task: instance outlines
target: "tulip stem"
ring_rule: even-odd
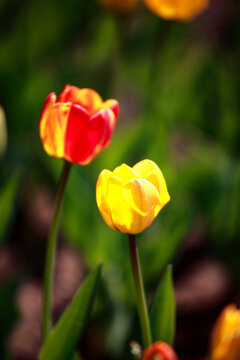
[[[43,326],[42,330],[43,334],[43,343],[46,339],[50,331],[51,325],[51,304],[52,294],[53,276],[56,248],[57,239],[61,209],[61,206],[64,193],[71,165],[69,162],[65,161],[63,167],[58,187],[57,194],[55,200],[53,216],[48,238],[46,254],[45,266],[44,277],[44,285],[43,308]]]
[[[140,322],[142,334],[144,348],[148,347],[152,342],[152,338],[149,319],[146,300],[144,289],[140,263],[137,245],[136,244],[136,236],[132,234],[129,234],[128,237],[129,249],[131,261],[132,271],[134,280],[136,295],[136,299]]]

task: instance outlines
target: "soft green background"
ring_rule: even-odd
[[[112,169],[124,162],[131,165],[145,158],[153,159],[163,171],[172,200],[161,212],[151,227],[138,237],[139,248],[147,291],[155,288],[166,265],[180,257],[179,245],[200,218],[206,229],[205,241],[207,252],[227,265],[239,281],[240,189],[240,123],[239,80],[240,36],[238,20],[239,4],[229,3],[225,12],[216,0],[208,12],[192,23],[165,22],[155,16],[142,6],[128,18],[105,12],[93,1],[36,1],[1,0],[0,5],[0,102],[6,112],[8,131],[8,150],[1,162],[0,173],[0,241],[6,244],[14,228],[14,217],[5,221],[7,213],[18,214],[19,195],[24,184],[33,183],[40,187],[47,184],[54,195],[63,161],[48,157],[41,145],[38,130],[39,116],[44,99],[52,90],[59,94],[65,84],[93,88],[99,92],[104,99],[115,98],[120,101],[120,116],[111,144],[93,163],[86,167],[73,166],[68,185],[63,210],[62,230],[65,240],[81,252],[89,269],[95,268],[100,261],[104,262],[103,275],[102,298],[107,299],[105,307],[100,301],[99,310],[108,311],[106,338],[106,351],[112,358],[121,359],[127,346],[126,340],[135,320],[133,315],[134,301],[126,236],[109,229],[103,221],[98,211],[95,200],[95,186],[98,175],[103,168]],[[10,283],[4,284],[0,290],[0,315],[6,319],[1,326],[2,345],[0,355],[5,352],[5,338],[14,321],[15,314],[11,305],[15,289],[24,278],[24,274]]]

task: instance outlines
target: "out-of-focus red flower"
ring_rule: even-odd
[[[99,94],[94,90],[85,88],[81,89],[74,86],[66,85],[57,100],[56,93],[50,93],[45,101],[41,112],[40,125],[40,135],[44,149],[49,155],[64,159],[78,164],[85,165],[91,162],[109,143],[116,123],[119,110],[119,105],[117,101],[111,99],[104,102]]]
[[[141,358],[141,360],[178,360],[178,358],[175,352],[171,346],[164,342],[158,341],[148,347],[144,352]]]
[[[240,360],[240,311],[234,304],[230,304],[224,308],[222,312],[217,320],[212,333],[211,341],[210,360]]]

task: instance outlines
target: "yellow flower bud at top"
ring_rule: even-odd
[[[131,168],[126,163],[118,167],[112,172],[108,170],[103,170],[98,177],[96,189],[96,198],[98,207],[102,216],[105,221],[112,229],[120,231],[124,233],[135,234],[142,232],[145,228],[149,227],[160,211],[167,203],[170,199],[165,180],[161,171],[153,161],[149,160],[143,160]]]
[[[217,320],[212,333],[210,355],[210,360],[240,360],[240,310],[233,304],[226,306],[222,312]]]
[[[206,10],[209,5],[209,0],[144,0],[144,2],[149,9],[158,16],[166,19],[173,20],[181,20],[185,21],[191,20],[195,17],[200,14],[205,10]]]
[[[139,2],[139,0],[98,0],[100,4],[104,6],[106,8],[112,11],[120,13],[124,13],[126,14],[131,12],[135,10]]]

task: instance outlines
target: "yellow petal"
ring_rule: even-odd
[[[153,184],[157,189],[159,193],[160,196],[161,208],[165,206],[170,200],[170,195],[169,195],[167,187],[166,182],[161,171],[154,170],[146,177],[146,181],[147,180]]]
[[[146,178],[147,175],[154,170],[160,170],[156,163],[151,160],[147,159],[144,159],[133,166],[133,170],[143,178]]]
[[[122,164],[113,171],[113,174],[120,179],[120,180],[123,185],[127,184],[130,180],[135,179],[139,179],[140,177],[132,168],[125,164]]]
[[[224,309],[217,320],[212,333],[211,344],[211,360],[238,360],[240,357],[240,312],[234,304],[230,304]]]
[[[50,155],[55,156],[60,158],[64,157],[65,137],[66,129],[70,108],[70,104],[66,103],[67,104],[61,103],[50,103],[46,110],[43,113],[40,122],[40,134],[43,145],[46,152]]]
[[[142,232],[147,227],[151,225],[161,208],[159,195],[155,187],[147,181],[142,179],[136,179],[130,180],[127,184],[123,185],[119,179],[113,175],[109,178],[108,197],[108,202],[115,228],[124,233],[136,234]]]
[[[107,201],[108,197],[108,185],[109,179],[112,174],[109,170],[103,170],[100,174],[97,181],[96,190],[96,197],[97,205],[103,218],[109,227],[110,227],[115,230],[116,230],[113,223],[108,203]]]
[[[166,19],[185,20],[190,20],[204,11],[209,5],[209,0],[144,0],[144,2],[149,9],[158,16],[162,17]]]
[[[150,160],[146,159],[142,161],[141,161],[134,166],[133,169],[136,173],[154,185],[159,193],[160,197],[161,204],[161,208],[167,204],[170,200],[170,197],[167,188],[166,182],[162,173],[158,166],[157,166],[155,162],[154,162]]]

